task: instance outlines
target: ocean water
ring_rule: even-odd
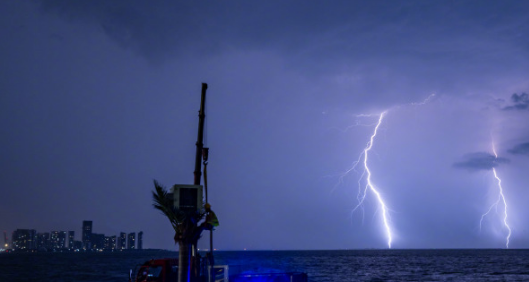
[[[307,273],[311,282],[342,281],[529,281],[529,250],[464,250],[354,250],[332,251],[247,251],[215,252],[216,264],[228,264],[231,269],[243,272],[281,272],[294,271]],[[128,281],[128,270],[152,258],[177,257],[177,252],[149,250],[141,252],[92,253],[22,253],[0,254],[0,282],[34,281]]]

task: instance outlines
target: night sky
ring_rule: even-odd
[[[211,204],[221,223],[215,232],[215,248],[222,250],[340,249],[387,248],[381,208],[370,190],[362,205],[354,211],[367,179],[362,176],[362,163],[345,175],[366,148],[381,113],[387,110],[368,155],[371,178],[387,205],[394,248],[504,248],[507,234],[502,201],[480,222],[481,217],[500,197],[493,167],[501,181],[508,211],[507,221],[512,231],[509,248],[529,248],[529,94],[529,37],[529,2],[525,1],[309,1],[93,1],[0,1],[0,166],[0,231],[30,228],[41,232],[74,230],[79,241],[83,220],[93,220],[93,232],[109,235],[144,231],[144,248],[176,249],[171,223],[152,206],[153,178],[168,187],[174,184],[192,184],[201,82],[208,82],[205,145],[210,148],[208,179]],[[207,247],[207,235],[199,245]]]

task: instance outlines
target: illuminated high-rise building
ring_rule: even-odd
[[[12,239],[12,241],[13,249],[22,251],[37,250],[36,230],[32,229],[18,229],[13,232]]]
[[[104,245],[103,249],[106,250],[111,250],[111,237],[109,236],[105,236],[104,239]]]
[[[50,247],[53,249],[62,249],[66,248],[66,232],[64,231],[52,231],[50,235]]]
[[[68,231],[68,248],[70,249],[74,249],[74,236],[75,232],[73,231]]]
[[[64,249],[66,248],[67,236],[67,232],[65,231],[59,231],[59,237],[58,235],[59,243],[59,248]]]
[[[42,250],[46,250],[50,249],[50,233],[46,232],[44,233],[38,233],[36,234],[37,240],[37,249]]]
[[[58,236],[59,232],[57,231],[53,231],[49,233],[51,234],[50,235],[49,246],[52,249],[58,249],[59,247],[59,241]]]
[[[104,249],[105,245],[105,235],[103,234],[92,233],[91,238],[91,249],[97,250],[101,250]]]
[[[143,231],[141,231],[138,233],[138,237],[137,248],[138,250],[142,250],[143,248],[143,243],[142,245],[143,239]]]
[[[122,250],[126,248],[126,233],[122,232],[120,232],[120,236],[118,240],[118,249]]]
[[[83,248],[87,249],[91,249],[91,245],[92,227],[92,221],[83,221],[82,232],[82,238]]]
[[[114,236],[111,236],[110,239],[110,248],[113,250],[117,249],[117,238],[114,234]]]
[[[128,234],[127,249],[135,249],[135,233],[133,232]]]
[[[116,236],[105,236],[105,240],[104,249],[107,250],[112,250],[116,249]]]

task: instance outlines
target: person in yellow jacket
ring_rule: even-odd
[[[213,230],[213,228],[219,226],[219,222],[217,217],[215,213],[211,210],[211,205],[208,203],[206,203],[204,207],[207,214],[205,220],[200,226],[202,230]]]

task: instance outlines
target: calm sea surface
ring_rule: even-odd
[[[276,272],[297,271],[307,273],[311,282],[337,281],[529,281],[529,250],[350,250],[346,251],[250,251],[216,252],[216,264],[227,264],[244,272]],[[177,257],[177,252],[157,251],[153,250],[133,253],[38,253],[0,254],[0,281],[128,281],[128,270],[152,258]]]

